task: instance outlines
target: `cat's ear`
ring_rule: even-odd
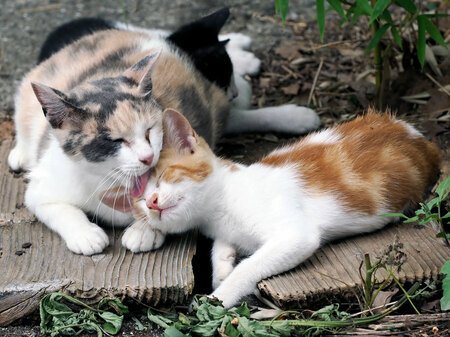
[[[161,54],[161,50],[150,54],[143,58],[123,73],[123,75],[138,84],[139,91],[144,95],[150,93],[152,89],[152,74],[155,67],[156,62]]]
[[[131,196],[129,192],[123,187],[117,187],[105,191],[101,193],[99,197],[101,202],[109,207],[113,209],[127,214],[132,213],[133,209],[133,201]]]
[[[213,30],[218,34],[221,29],[224,25],[228,18],[230,14],[230,10],[226,7],[216,11],[209,15],[204,17],[197,21],[197,22],[202,24],[203,26]]]
[[[41,105],[45,116],[53,128],[61,128],[64,122],[68,117],[73,110],[78,109],[68,102],[67,103],[65,94],[56,89],[49,87],[45,85],[32,82],[31,85],[34,92],[37,98]]]
[[[190,153],[194,153],[197,142],[197,136],[195,132],[192,128],[188,121],[182,114],[177,111],[173,109],[166,109],[163,114],[164,141],[164,145],[169,147],[174,148],[179,152],[184,153],[188,150]]]

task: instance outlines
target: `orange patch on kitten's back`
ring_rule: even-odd
[[[353,210],[374,215],[382,209],[403,209],[411,202],[416,203],[420,201],[426,188],[438,176],[440,156],[438,148],[405,123],[401,122],[386,114],[382,115],[369,110],[367,114],[347,123],[325,131],[326,136],[321,138],[318,134],[311,134],[299,142],[274,152],[263,159],[262,164],[277,166],[292,164],[297,168],[301,178],[308,190],[320,193],[331,193]]]

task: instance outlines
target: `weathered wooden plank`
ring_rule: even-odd
[[[338,299],[348,295],[350,291],[358,291],[362,284],[359,275],[359,267],[365,253],[369,253],[374,261],[388,245],[393,243],[396,234],[404,245],[403,251],[407,254],[407,258],[399,275],[400,281],[409,283],[428,279],[437,278],[440,270],[445,261],[450,258],[450,250],[440,239],[436,239],[434,231],[429,228],[419,228],[413,224],[396,224],[374,233],[356,237],[327,245],[319,250],[313,257],[295,269],[283,274],[271,277],[258,283],[258,287],[262,294],[270,298],[279,306],[285,308],[299,307],[332,298]],[[377,276],[380,281],[385,279],[386,275],[380,272]]]
[[[183,303],[192,292],[194,283],[192,260],[196,250],[196,232],[191,232],[184,235],[169,237],[162,248],[154,252],[134,254],[122,247],[120,243],[122,230],[107,229],[111,245],[101,254],[90,256],[80,256],[69,251],[60,237],[34,218],[32,214],[22,207],[25,185],[23,177],[11,174],[7,168],[6,159],[12,144],[6,140],[0,147],[0,323],[0,327],[37,309],[39,300],[44,294],[62,289],[71,295],[94,302],[105,296],[129,297],[155,305],[163,303]],[[30,248],[22,248],[23,243],[32,243]]]

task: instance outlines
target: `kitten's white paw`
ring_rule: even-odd
[[[278,107],[276,112],[277,118],[277,125],[273,127],[275,131],[296,134],[301,134],[309,131],[318,129],[320,126],[320,119],[316,112],[308,108],[295,105],[296,104],[291,104]]]
[[[217,266],[217,268],[214,268],[213,277],[213,289],[217,289],[220,285],[231,272],[233,271],[234,267],[233,263],[229,261],[221,261]],[[234,257],[233,260],[231,261],[234,261]]]
[[[137,221],[130,226],[125,232],[122,238],[122,245],[131,251],[135,253],[148,251],[159,248],[163,243],[166,236],[159,231],[152,228],[147,224]]]
[[[76,233],[71,233],[70,237],[65,239],[68,249],[77,254],[92,255],[97,253],[101,253],[104,249],[109,243],[109,239],[105,232],[96,224],[91,223],[88,225],[80,226]]]
[[[253,53],[249,52],[239,49],[233,48],[227,49],[227,50],[232,61],[233,67],[234,72],[240,75],[246,75],[244,74],[254,75],[258,74],[260,70],[261,62]]]
[[[8,164],[12,171],[20,171],[21,169],[25,169],[25,165],[27,161],[27,156],[25,151],[16,146],[11,151],[8,157]]]
[[[223,40],[230,39],[230,40],[227,45],[228,47],[228,45],[234,48],[247,49],[249,49],[252,43],[252,40],[250,36],[240,33],[228,33],[230,34],[225,34],[220,36],[220,40]]]

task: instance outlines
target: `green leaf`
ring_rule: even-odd
[[[391,2],[391,0],[379,0],[377,1],[376,1],[372,14],[369,21],[369,25],[381,15],[385,10]]]
[[[449,212],[443,216],[442,215],[442,219],[445,219],[450,218],[450,212]]]
[[[214,336],[217,331],[217,329],[221,324],[221,320],[213,320],[211,321],[204,322],[198,324],[191,329],[192,332],[201,336]]]
[[[224,331],[225,334],[230,337],[238,337],[240,336],[240,332],[229,322],[230,323],[226,324]]]
[[[343,19],[347,19],[347,16],[344,11],[341,2],[338,0],[327,0],[327,1],[330,5]]]
[[[418,34],[417,51],[419,62],[423,68],[425,60],[426,40],[426,17],[422,15],[417,16],[418,30]]]
[[[244,317],[240,317],[242,318],[239,318],[239,323],[237,327],[238,331],[242,334],[242,337],[279,337],[279,334],[270,332],[262,324],[255,320],[250,320]]]
[[[229,310],[229,313],[234,313],[240,316],[244,316],[245,317],[250,318],[250,311],[248,307],[246,302],[243,302],[240,307],[236,307]]]
[[[443,311],[445,311],[450,310],[450,260],[447,260],[443,266],[441,270],[441,273],[446,275],[442,283],[443,295],[443,296],[440,301],[441,309]]]
[[[412,14],[415,14],[417,10],[417,9],[413,1],[409,0],[396,0],[395,3],[396,4],[401,7],[405,9],[407,11]]]
[[[395,26],[391,26],[391,32],[394,39],[394,40],[401,49],[402,47],[402,40],[398,32],[398,31]]]
[[[385,24],[377,31],[366,49],[365,54],[366,54],[376,46],[380,41],[383,36],[386,32],[390,25],[389,24]]]
[[[410,223],[419,221],[419,216],[415,216],[413,217],[403,221],[403,223]]]
[[[176,328],[173,326],[167,327],[164,333],[164,336],[167,337],[186,337],[186,335],[181,332]]]
[[[136,328],[139,331],[143,331],[147,329],[147,327],[143,325],[139,319],[133,316],[131,317],[134,322],[135,322]]]
[[[316,0],[316,7],[318,24],[320,35],[321,42],[323,42],[324,38],[325,20],[325,15],[324,0]]]
[[[447,48],[447,46],[440,32],[437,28],[433,23],[432,21],[427,18],[426,18],[425,22],[427,31],[433,40],[434,40],[439,44],[444,47]]]
[[[99,303],[97,307],[100,309],[105,306],[107,305],[114,309],[119,315],[128,314],[129,310],[127,306],[122,303],[118,298],[103,298]]]
[[[389,11],[387,9],[382,13],[381,18],[383,18],[388,23],[392,26],[394,25],[392,18]]]
[[[113,335],[118,333],[122,326],[124,316],[119,316],[111,312],[106,311],[101,313],[98,315],[106,321],[102,325],[102,329],[106,332]]]
[[[410,219],[407,216],[401,213],[387,213],[385,214],[381,214],[378,216],[393,217],[401,217],[405,219]]]
[[[289,6],[289,0],[275,0],[275,10],[276,14],[280,13],[282,18],[283,23],[285,23],[285,21],[287,14]]]
[[[368,0],[356,0],[356,8],[362,12],[362,14],[369,16],[372,16],[373,12],[373,10],[371,6],[370,5]]]
[[[169,324],[172,324],[173,322],[164,317],[160,315],[156,315],[152,314],[150,310],[147,312],[147,316],[150,321],[154,323],[160,327],[165,328],[165,329],[169,328]]]
[[[441,200],[444,200],[446,195],[445,196],[445,191],[450,188],[450,176],[445,179],[445,180],[440,183],[436,189],[436,193],[441,197]]]
[[[287,337],[291,336],[291,333],[292,329],[288,321],[285,320],[280,323],[281,324],[276,324],[270,328],[276,331],[283,337]]]

